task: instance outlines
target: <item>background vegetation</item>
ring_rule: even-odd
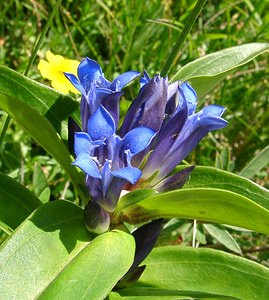
[[[145,68],[150,75],[160,72],[167,57],[188,15],[196,1],[185,1],[159,0],[145,1],[139,0],[89,1],[81,0],[73,1],[65,0],[50,29],[38,53],[39,59],[44,57],[47,50],[66,57],[79,60],[86,56],[96,60],[101,64],[108,79],[112,79],[116,74],[132,69],[141,71]],[[218,167],[239,173],[249,161],[269,144],[269,120],[268,55],[262,55],[239,70],[215,88],[210,94],[199,100],[199,105],[214,103],[227,107],[226,118],[229,122],[229,126],[223,130],[212,134],[188,157],[187,162]],[[228,47],[251,42],[269,41],[269,1],[239,1],[225,0],[227,1],[208,1],[190,34],[170,72],[170,77],[183,65],[199,57]],[[0,153],[0,171],[13,177],[33,191],[43,201],[63,198],[72,200],[75,196],[69,180],[55,161],[22,130],[16,123],[12,122],[1,144]],[[1,0],[0,9],[0,63],[22,73],[26,68],[36,41],[41,32],[54,5],[54,1],[23,1],[11,0],[7,2]],[[264,235],[231,229],[231,232],[247,257],[269,266],[269,241]],[[190,243],[191,224],[178,222],[169,226],[160,239],[160,243]],[[268,188],[268,159],[265,158],[261,168],[251,179]],[[222,247],[200,226],[201,237],[200,243],[206,242],[203,237],[207,236],[207,246]],[[43,81],[37,69],[38,58],[30,69],[29,77],[36,80]],[[138,89],[138,82],[125,91],[125,100],[131,100]],[[5,121],[6,114],[1,112],[0,121],[2,127]],[[6,238],[3,232],[2,239]]]

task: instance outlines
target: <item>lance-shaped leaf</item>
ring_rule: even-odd
[[[239,67],[247,63],[252,60],[256,57],[268,51],[269,49],[269,43],[251,43],[238,46],[232,47],[207,55],[196,60],[182,67],[175,75],[171,80],[172,82],[178,80],[186,80],[190,81],[192,85],[195,89],[199,97],[203,96],[211,90],[217,84],[221,81],[229,74],[236,70]]]
[[[269,233],[269,211],[246,197],[226,190],[211,188],[194,188],[192,189],[184,189],[163,193],[155,194],[134,204],[123,203],[121,206],[126,207],[120,211],[117,211],[114,217],[115,220],[123,220],[135,224],[158,218],[174,218],[172,217],[191,219],[195,219],[203,221],[234,225],[267,234]],[[120,202],[128,201],[128,198],[123,197]]]
[[[62,140],[57,133],[50,122],[36,110],[29,105],[22,101],[16,98],[3,94],[0,90],[0,107],[4,110],[27,131],[49,154],[53,156],[69,175],[73,183],[76,187],[78,191],[82,198],[86,200],[88,196],[84,188],[83,178],[82,177],[75,168],[71,165],[71,161],[69,153],[65,145]]]
[[[88,233],[83,223],[83,210],[69,201],[54,201],[46,204],[37,209],[6,241],[0,249],[0,266],[1,296],[5,299],[15,299],[19,297],[23,299],[104,299],[109,293],[120,278],[127,272],[133,261],[135,246],[133,237],[129,234],[119,231],[108,232],[95,238]]]
[[[28,190],[22,185],[13,179],[4,174],[0,174],[0,221],[3,222],[9,226],[14,229],[22,222],[38,207],[43,203],[32,193]]]
[[[197,249],[188,247],[168,246],[164,247],[155,248],[147,258],[145,262],[147,266],[139,281],[132,287],[124,289],[118,291],[124,299],[154,299],[179,299],[174,297],[175,295],[182,296],[188,296],[193,298],[226,299],[238,299],[251,300],[255,299],[264,300],[268,300],[269,288],[269,270],[263,266],[243,258],[219,251],[208,249]],[[159,296],[170,296],[171,298],[163,298]],[[154,295],[157,298],[149,298]]]
[[[226,171],[211,167],[200,166],[196,166],[191,174],[190,179],[183,187],[188,189],[195,188],[217,188],[227,190],[243,196],[248,198],[263,207],[269,210],[269,191],[262,187],[247,179],[235,174]],[[180,166],[176,169],[178,170],[187,168],[185,166]]]

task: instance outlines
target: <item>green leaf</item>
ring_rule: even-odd
[[[199,97],[203,97],[207,93],[218,83],[224,79],[227,75],[232,73],[239,67],[249,62],[258,56],[268,51],[269,49],[269,43],[251,43],[238,46],[232,47],[207,55],[196,60],[182,67],[174,76],[171,80],[172,82],[177,80],[190,81],[192,85],[195,89]]]
[[[45,175],[40,165],[36,162],[35,161],[33,176],[33,190],[34,194],[38,197],[41,195],[42,191],[46,189],[48,186],[47,180]]]
[[[247,179],[235,174],[226,171],[211,167],[196,166],[190,176],[190,180],[182,187],[188,189],[202,187],[223,189],[224,190],[230,191],[243,196],[253,201],[263,207],[269,210],[269,191],[266,189]],[[180,166],[178,169],[186,168],[186,166]]]
[[[168,295],[176,294],[197,297],[216,296],[216,298],[223,297],[248,300],[258,299],[261,300],[267,300],[269,293],[269,270],[262,266],[246,259],[219,251],[208,249],[172,246],[154,248],[151,253],[144,262],[146,265],[146,269],[137,283],[132,287],[117,291],[123,296],[147,295],[152,294],[158,295],[158,290],[161,291],[163,296]],[[137,299],[134,297],[129,299]]]
[[[32,212],[42,204],[40,200],[32,193],[22,185],[13,179],[5,175],[0,173],[0,220],[6,224],[13,229],[20,225]]]
[[[129,206],[126,205],[124,209],[114,215],[114,222],[125,221],[134,224],[145,222],[149,220],[161,218],[178,218],[195,219],[207,222],[212,222],[233,225],[245,228],[267,234],[269,233],[269,211],[243,196],[226,190],[211,188],[193,188],[191,189],[182,189],[153,195]],[[123,198],[119,201],[125,201]]]
[[[205,229],[206,229],[211,236],[212,236],[223,245],[230,250],[236,252],[234,253],[242,254],[241,250],[238,244],[230,233],[222,226],[218,226],[211,224],[204,224]]]
[[[94,236],[88,233],[83,223],[83,210],[71,202],[60,200],[44,204],[31,215],[5,242],[0,249],[0,267],[1,297],[8,299],[16,299],[19,294],[21,299],[102,299],[106,297],[120,278],[126,273],[133,261],[135,246],[133,237],[129,234],[119,231],[108,232],[93,239]]]
[[[267,146],[252,159],[245,167],[241,170],[240,175],[249,178],[251,178],[258,173],[261,169],[269,164],[269,146]]]
[[[53,127],[49,121],[36,110],[32,108],[24,102],[10,96],[3,95],[0,90],[0,106],[32,136],[49,154],[53,156],[69,175],[74,185],[77,189],[83,199],[87,199],[87,194],[84,190],[84,181],[82,175],[77,171],[75,167],[71,165],[71,160],[70,155],[66,147],[61,139],[58,135]]]
[[[59,134],[61,134],[63,138],[67,138],[67,133],[65,132],[64,123],[71,114],[77,122],[79,122],[78,111],[79,103],[68,96],[60,93],[49,87],[32,80],[4,66],[0,66],[0,93],[9,97],[15,98],[20,101],[29,106],[47,118]]]

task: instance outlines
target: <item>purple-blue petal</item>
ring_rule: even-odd
[[[207,115],[218,116],[223,116],[221,115],[225,112],[225,108],[219,105],[209,105],[207,106],[202,109],[203,113],[203,114]]]
[[[72,164],[78,167],[88,175],[95,178],[101,179],[101,175],[96,163],[90,155],[86,153],[81,153]]]
[[[73,84],[76,89],[82,93],[82,95],[86,96],[86,92],[84,88],[80,82],[79,81],[77,77],[73,74],[64,72],[64,74],[69,81]]]
[[[151,79],[146,71],[144,69],[143,75],[140,80],[140,88],[142,88],[145,84],[149,83],[150,79]]]
[[[125,118],[119,132],[121,136],[124,136],[127,132],[136,127],[143,126],[151,128],[156,131],[158,131],[162,124],[165,112],[165,108],[167,99],[167,81],[159,76],[155,76],[149,83],[144,85],[141,89],[136,99],[132,103],[126,114]]]
[[[81,83],[86,90],[87,86],[87,82],[89,81],[93,81],[98,80],[99,77],[104,75],[101,68],[99,64],[95,61],[91,59],[87,58],[86,58],[79,64],[78,69],[78,77]]]
[[[134,155],[139,153],[148,147],[148,146],[152,140],[156,132],[153,130],[149,128],[145,127],[138,127],[134,129],[133,129],[126,134],[122,141],[121,147],[122,151],[129,150],[131,155]]]
[[[112,117],[108,111],[101,105],[100,105],[96,111],[94,113],[89,119],[88,124],[88,133],[92,140],[104,140],[108,138],[113,134],[115,133],[115,123]]]
[[[105,196],[107,191],[111,180],[111,169],[110,164],[108,160],[106,160],[102,168],[102,177],[103,193],[104,198]]]
[[[195,111],[196,109],[197,99],[197,95],[195,91],[187,82],[183,82],[179,87],[179,103],[183,102],[182,101],[182,98],[185,98],[186,103],[187,101],[188,111],[188,115],[192,115]]]
[[[86,153],[91,154],[94,147],[93,143],[90,137],[87,133],[83,132],[76,132],[75,135],[74,148],[76,156],[77,156],[82,153]]]
[[[114,91],[121,91],[121,89],[127,85],[130,82],[136,78],[140,75],[140,73],[136,71],[129,71],[120,75],[116,78],[113,81],[110,86],[110,89]]]
[[[126,168],[122,168],[112,171],[111,174],[116,177],[127,180],[128,181],[132,184],[135,184],[140,177],[141,177],[142,173],[143,172],[139,169],[134,167],[124,167]]]

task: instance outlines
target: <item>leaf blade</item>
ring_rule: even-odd
[[[138,283],[133,286],[119,291],[122,296],[132,295],[135,296],[140,292],[145,293],[147,289],[167,289],[167,294],[173,292],[178,293],[178,295],[200,296],[211,295],[218,296],[215,298],[224,297],[248,300],[257,299],[267,300],[269,290],[269,286],[268,282],[269,276],[269,270],[263,266],[240,257],[219,251],[208,249],[172,246],[167,246],[155,248],[144,262],[147,266]]]
[[[13,229],[20,225],[32,212],[42,204],[40,200],[32,193],[23,186],[13,179],[5,175],[0,173],[0,221],[4,222]]]
[[[115,216],[115,220],[123,220],[132,223],[139,223],[158,218],[177,218],[196,219],[205,222],[210,222],[233,225],[264,233],[269,233],[269,211],[243,196],[229,191],[213,188],[194,188],[188,189],[175,190],[170,192],[156,194],[140,201],[138,203],[128,206]]]
[[[73,289],[69,293],[69,300],[73,294],[74,299],[83,292],[87,295],[85,289],[81,291],[81,284],[72,285],[63,274],[70,274],[82,284],[93,284],[95,296],[89,299],[101,299],[102,295],[107,295],[117,281],[128,269],[132,263],[135,245],[132,236],[126,233],[117,231],[106,233],[96,238],[88,233],[83,223],[83,210],[79,207],[68,201],[61,200],[47,203],[43,205],[32,214],[4,243],[0,249],[0,267],[1,271],[0,280],[5,283],[1,290],[1,295],[7,299],[16,298],[18,294],[24,299],[46,298],[48,294],[54,292],[55,284],[60,283],[60,288],[57,284],[58,297],[62,297],[66,290],[67,283]],[[99,275],[104,279],[100,281],[97,277],[88,277],[87,273],[95,273],[99,265]],[[95,257],[102,257],[104,244],[107,253],[103,262]],[[112,271],[104,267],[109,260]],[[84,269],[88,262],[92,268]],[[61,283],[63,286],[64,290],[61,290]]]

